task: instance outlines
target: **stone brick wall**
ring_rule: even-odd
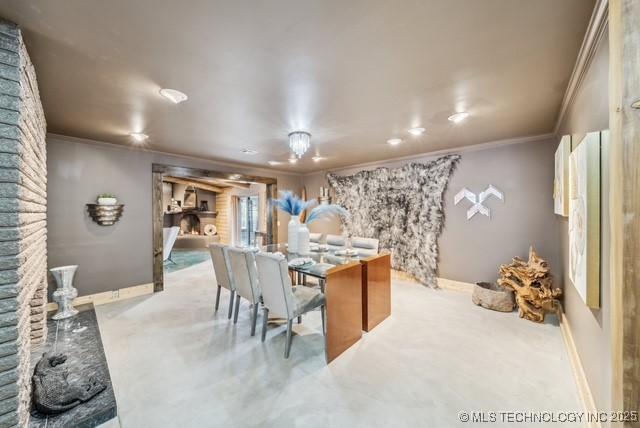
[[[35,72],[22,40],[20,31],[14,24],[0,20],[0,426],[25,426],[29,417],[31,389],[30,374],[30,356],[32,348],[46,340],[45,310],[47,285],[46,220],[46,124],[39,96]]]

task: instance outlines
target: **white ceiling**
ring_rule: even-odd
[[[591,0],[395,0],[324,0],[220,1],[204,0],[184,2],[165,0],[0,0],[0,15],[21,25],[37,74],[50,132],[128,145],[133,144],[128,134],[136,131],[148,133],[147,147],[173,153],[270,167],[268,159],[286,162],[275,168],[306,172],[506,139],[551,132],[595,1]],[[312,132],[312,148],[299,163],[288,165],[287,133],[300,127]],[[158,95],[161,87],[176,88],[188,94],[189,101],[175,106]],[[456,110],[470,111],[471,117],[457,126],[446,120]],[[416,138],[405,131],[412,126],[426,126],[426,135]],[[406,140],[393,148],[384,142],[394,136]],[[241,154],[243,147],[260,151],[256,156]],[[310,159],[315,153],[327,158],[316,164]]]

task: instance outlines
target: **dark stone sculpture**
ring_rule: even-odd
[[[82,403],[86,402],[104,390],[106,386],[103,382],[92,377],[69,381],[69,371],[63,365],[67,359],[67,355],[45,353],[35,367],[33,378],[33,403],[36,410],[43,414],[55,414],[64,412]]]

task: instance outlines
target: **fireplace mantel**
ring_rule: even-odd
[[[215,224],[215,220],[217,216],[218,212],[216,211],[202,211],[195,209],[189,209],[178,212],[164,213],[164,227],[180,226],[182,219],[186,216],[193,215],[197,217],[200,223],[200,227],[199,234],[203,233],[202,229],[204,225],[209,224]]]

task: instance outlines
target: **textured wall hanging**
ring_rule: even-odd
[[[396,169],[380,168],[373,170],[362,171],[350,176],[327,175],[330,186],[334,188],[333,203],[343,206],[350,214],[342,220],[346,231],[353,236],[366,237],[379,239],[381,248],[392,250],[392,268],[407,272],[427,286],[437,287],[436,278],[438,252],[437,239],[442,229],[444,220],[443,205],[443,194],[452,172],[460,158],[460,155],[448,155],[427,163],[412,163]]]
[[[503,201],[504,201],[504,194],[497,189],[493,185],[489,185],[486,190],[482,191],[477,195],[466,188],[464,188],[457,193],[454,198],[454,205],[457,205],[461,200],[466,199],[473,204],[467,211],[467,220],[471,219],[475,214],[479,213],[488,217],[490,217],[490,209],[482,204],[488,197],[493,196]]]

